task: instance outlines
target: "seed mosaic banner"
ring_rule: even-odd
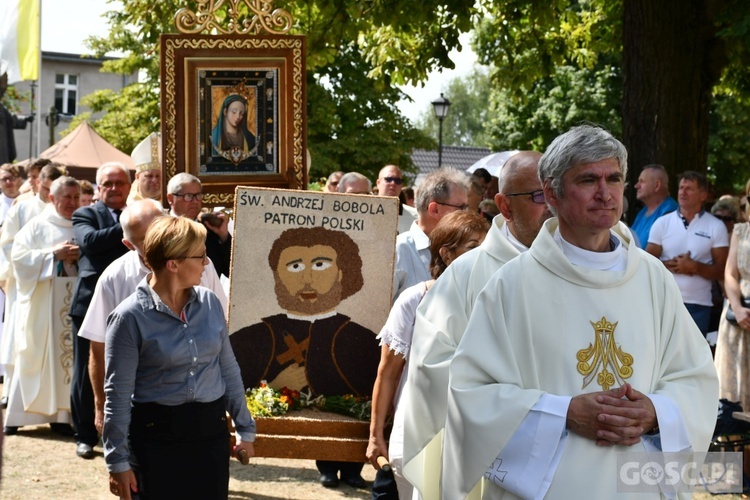
[[[264,380],[273,388],[308,391],[313,395],[370,395],[378,367],[380,350],[376,336],[387,319],[391,304],[398,212],[397,198],[262,188],[238,187],[235,196],[235,218],[230,295],[229,329],[231,342],[240,366],[245,387],[256,387]]]

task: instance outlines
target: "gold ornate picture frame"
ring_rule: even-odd
[[[189,172],[202,181],[205,205],[233,206],[235,187],[239,185],[300,189],[305,189],[307,184],[306,155],[306,137],[305,46],[304,37],[288,35],[179,35],[161,35],[161,69],[163,160],[167,180],[179,172]]]

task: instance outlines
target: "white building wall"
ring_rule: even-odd
[[[123,75],[100,72],[102,64],[107,59],[83,58],[79,55],[48,52],[43,52],[40,75],[41,85],[37,85],[35,92],[41,95],[41,113],[36,116],[37,120],[41,119],[41,140],[37,142],[37,121],[28,125],[25,130],[15,130],[16,149],[18,153],[17,162],[34,156],[52,145],[50,141],[50,129],[45,123],[45,119],[54,103],[55,97],[55,80],[57,74],[78,75],[77,114],[91,110],[79,104],[81,99],[97,90],[107,89],[118,90],[137,81],[137,74]],[[54,143],[62,139],[60,132],[68,128],[73,116],[62,116],[59,123],[54,130]],[[13,85],[22,94],[30,96],[31,82],[25,81]],[[30,103],[21,103],[21,114],[31,114]],[[102,113],[97,113],[92,117],[99,118]],[[40,143],[40,149],[36,146]]]

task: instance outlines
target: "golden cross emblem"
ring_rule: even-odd
[[[624,379],[630,378],[633,373],[633,356],[625,352],[616,343],[614,334],[618,323],[610,323],[603,316],[600,322],[590,322],[594,329],[595,335],[594,344],[585,349],[579,350],[577,354],[577,369],[584,377],[582,388],[588,387],[596,375],[597,382],[605,391],[610,389],[618,381],[620,385],[624,384]]]

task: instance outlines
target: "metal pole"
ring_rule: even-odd
[[[49,134],[49,148],[55,144],[55,127],[57,123],[57,111],[55,106],[51,106],[49,112],[48,118]]]
[[[438,168],[442,168],[442,130],[443,118],[439,118],[439,140],[438,161]]]
[[[30,111],[35,120],[37,120],[40,118],[36,116],[35,107],[35,99],[36,81],[32,81],[30,86],[31,90]],[[33,158],[33,152],[34,132],[35,126],[32,121],[32,123],[29,128],[30,129],[29,140],[29,158]]]

